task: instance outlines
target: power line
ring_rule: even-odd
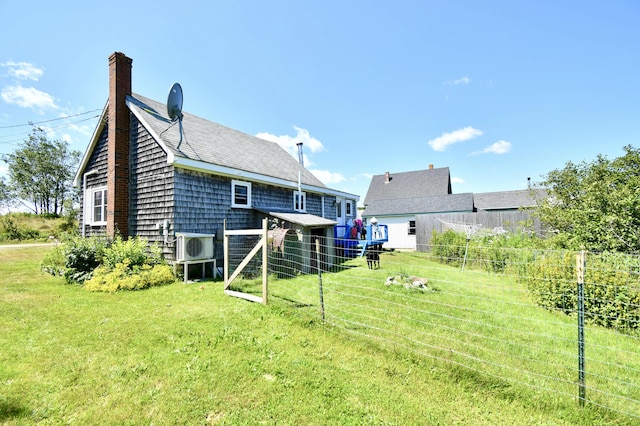
[[[70,127],[76,124],[95,119],[100,117],[100,115],[96,115],[89,117],[74,121],[69,122],[55,127],[49,129],[54,131]],[[24,141],[25,136],[29,133],[22,132],[14,135],[10,135],[7,137],[20,136],[20,138],[18,139],[4,140],[0,140],[0,145],[12,144]],[[76,116],[86,114],[86,113],[76,115]],[[16,126],[8,126],[11,127],[18,127]],[[47,121],[53,121],[52,119]],[[95,110],[90,112],[97,111]]]
[[[29,122],[26,124],[19,124],[4,126],[0,126],[0,129],[14,128],[19,127],[32,126],[44,123],[55,121],[63,120],[91,113],[103,110],[101,109],[96,109],[88,111],[63,117],[35,122]]]

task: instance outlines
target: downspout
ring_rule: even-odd
[[[83,174],[83,204],[82,208],[83,213],[82,228],[82,237],[84,238],[86,235],[86,220],[87,210],[86,212],[87,201],[86,196],[87,198],[86,189],[86,184],[87,176],[92,175],[98,173],[98,171],[96,170],[92,170]]]

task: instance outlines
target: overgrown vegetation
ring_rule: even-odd
[[[465,267],[480,269],[488,272],[512,274],[525,283],[538,304],[545,308],[571,314],[577,311],[577,300],[576,251],[543,249],[550,242],[525,235],[511,235],[506,234],[479,239],[472,239],[469,245]],[[584,279],[585,311],[589,313],[586,319],[591,323],[626,332],[636,332],[640,327],[640,258],[636,255],[607,252],[596,253],[590,252],[587,256],[587,266]],[[444,233],[434,233],[432,237],[432,253],[440,262],[454,266],[462,266],[466,244],[466,236],[447,229]]]
[[[174,277],[171,267],[167,265],[162,256],[161,250],[157,244],[149,245],[143,239],[136,237],[125,240],[118,236],[114,240],[102,237],[83,238],[77,237],[51,250],[42,261],[41,269],[53,275],[63,276],[67,283],[84,284],[86,290],[114,292],[120,290],[136,290],[173,283]]]
[[[221,283],[209,282],[199,285],[176,285],[151,288],[147,292],[89,293],[76,286],[61,286],[62,279],[38,273],[37,265],[42,248],[20,248],[3,251],[0,262],[0,348],[0,423],[15,425],[48,424],[316,424],[391,425],[430,424],[434,425],[475,424],[632,425],[638,420],[593,404],[581,407],[572,397],[527,387],[449,362],[414,353],[371,339],[319,322],[317,305],[305,307],[274,295],[268,307],[223,295]],[[460,292],[447,288],[466,275],[453,268],[442,268],[413,253],[393,253],[393,260],[399,269],[428,268],[445,291],[411,294],[424,298],[439,297],[442,309],[460,302]],[[526,347],[534,350],[546,334],[562,336],[559,327],[542,327],[564,321],[550,312],[530,307],[533,326],[538,328]],[[381,287],[391,259],[385,259],[381,270],[369,271],[359,258],[360,268],[349,268],[349,274],[331,274],[332,279],[350,285],[354,273],[383,278],[373,287]],[[280,283],[299,290],[308,280],[317,300],[316,276],[302,276]],[[518,355],[517,351],[512,357],[497,352],[491,362],[506,363],[518,371]],[[468,320],[469,336],[486,333],[481,324]],[[484,286],[473,285],[474,295],[496,296]],[[433,332],[446,333],[448,320],[445,316]],[[618,341],[611,339],[597,342],[603,348],[614,346]],[[443,335],[435,337],[450,346],[456,343]],[[401,287],[393,289],[399,299],[408,291]],[[636,384],[635,369],[624,380]],[[393,309],[380,316],[396,318],[397,312]],[[495,319],[502,324],[505,318],[496,311]],[[540,369],[557,361],[550,358]]]
[[[51,239],[59,240],[63,240],[77,232],[77,222],[75,218],[75,212],[69,212],[63,216],[48,214],[37,215],[32,213],[18,212],[20,213],[8,213],[0,216],[0,243],[35,242],[47,241]]]

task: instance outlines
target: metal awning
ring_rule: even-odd
[[[254,209],[256,210],[282,220],[305,227],[324,227],[333,226],[338,223],[335,221],[311,214],[298,212],[281,211],[274,209]]]

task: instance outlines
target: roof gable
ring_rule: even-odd
[[[449,167],[433,168],[425,170],[388,174],[389,179],[387,182],[387,174],[373,176],[364,203],[366,205],[382,200],[391,200],[444,195],[452,194]]]

